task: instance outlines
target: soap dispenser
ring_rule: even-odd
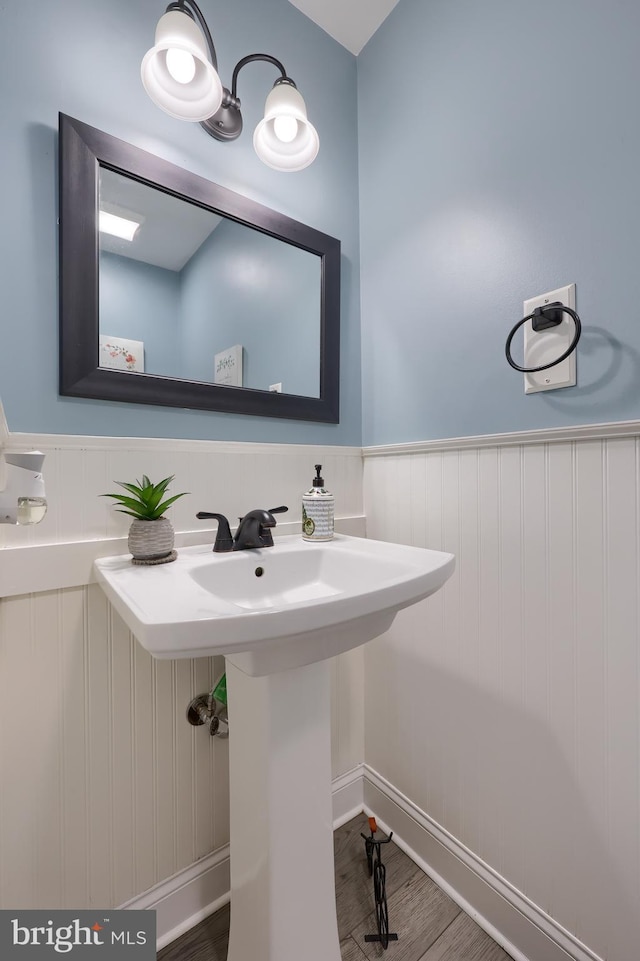
[[[303,495],[302,502],[302,536],[305,541],[327,541],[332,539],[334,534],[334,497],[324,486],[324,479],[319,475],[323,465],[315,465],[316,476],[313,480],[312,488]]]

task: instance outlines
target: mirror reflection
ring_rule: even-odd
[[[60,114],[60,245],[60,394],[64,396],[330,423],[340,423],[340,240],[68,116]]]
[[[99,187],[99,367],[158,375],[231,387],[240,387],[319,398],[320,392],[322,257],[108,168],[100,166]]]

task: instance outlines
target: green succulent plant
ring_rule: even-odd
[[[157,484],[153,484],[146,474],[134,484],[123,482],[115,482],[129,492],[128,494],[108,493],[100,496],[112,498],[120,505],[117,510],[138,519],[151,521],[161,518],[170,505],[188,492],[179,493],[163,500],[169,485],[173,480],[175,475],[165,478]]]

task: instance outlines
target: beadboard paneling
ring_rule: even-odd
[[[439,594],[399,614],[389,634],[365,647],[365,760],[466,847],[597,956],[612,961],[626,961],[640,952],[636,906],[640,900],[640,719],[639,715],[640,441],[632,436],[503,446],[443,445],[443,449],[365,452],[364,491],[368,536],[452,551],[457,557],[456,573]]]
[[[232,520],[256,506],[288,505],[290,512],[281,520],[298,522],[301,517],[301,495],[311,486],[315,463],[322,463],[324,477],[336,500],[336,516],[353,516],[362,514],[362,469],[360,448],[349,448],[132,438],[115,438],[12,434],[7,443],[9,449],[39,449],[46,455],[43,468],[49,509],[42,523],[25,528],[0,525],[0,547],[126,537],[130,519],[113,509],[111,501],[99,495],[119,490],[115,481],[132,479],[145,473],[155,480],[175,473],[172,492],[189,491],[189,495],[176,502],[168,514],[177,532],[210,528],[210,522],[198,522],[194,516],[200,509],[221,512]]]
[[[43,449],[49,511],[43,523],[30,528],[0,527],[0,575],[7,579],[18,556],[25,593],[0,598],[0,907],[82,907],[122,905],[229,843],[228,743],[186,723],[185,710],[191,696],[209,689],[225,667],[223,658],[156,662],[135,640],[96,584],[87,583],[92,558],[109,538],[109,552],[126,551],[127,519],[98,494],[114,489],[114,481],[148,474],[153,478],[176,474],[174,489],[191,491],[170,511],[176,531],[187,540],[198,524],[193,515],[200,509],[218,510],[233,518],[253,507],[289,504],[288,523],[300,521],[301,492],[309,487],[317,462],[336,496],[338,517],[362,515],[361,450],[203,442],[12,435],[9,447]],[[332,734],[334,777],[351,770],[363,759],[363,653],[356,649],[333,662]],[[36,590],[43,577],[34,569],[33,584],[28,583],[29,562],[48,565],[47,579],[56,589]]]

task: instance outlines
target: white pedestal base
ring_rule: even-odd
[[[330,748],[330,669],[328,660],[262,677],[244,675],[227,657],[226,666],[230,723],[231,921],[228,961],[340,961],[335,899]]]

